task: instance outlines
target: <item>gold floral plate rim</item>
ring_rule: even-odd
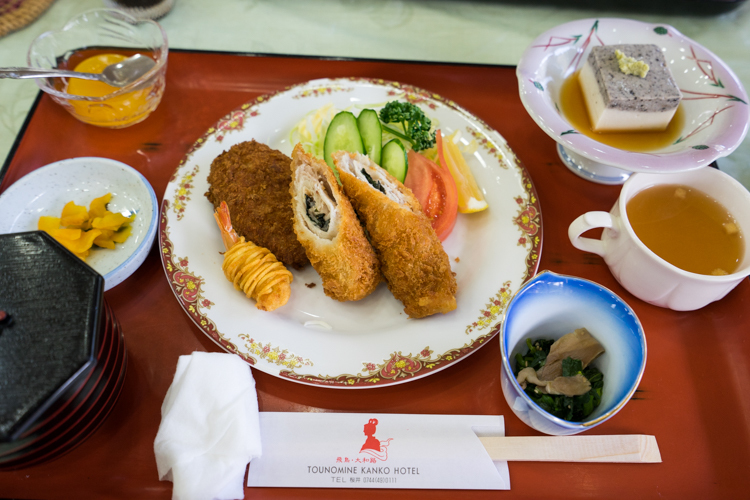
[[[481,120],[451,101],[431,92],[402,83],[375,79],[341,78],[315,80],[288,87],[281,91],[260,96],[226,115],[195,142],[176,169],[165,192],[160,214],[159,243],[162,262],[170,286],[180,304],[199,329],[224,350],[237,354],[254,367],[270,374],[303,384],[340,388],[368,388],[407,382],[435,373],[467,357],[498,333],[502,314],[509,299],[522,284],[537,271],[542,241],[542,225],[540,203],[528,172],[500,135]],[[465,310],[460,333],[455,327],[451,332],[452,343],[423,341],[423,347],[400,349],[396,345],[385,354],[351,362],[348,370],[340,370],[335,373],[315,371],[323,360],[321,356],[306,355],[305,349],[283,343],[282,336],[249,327],[275,313],[258,313],[250,302],[244,305],[251,320],[247,329],[230,332],[217,323],[225,319],[213,315],[212,307],[216,306],[216,295],[207,290],[207,278],[212,284],[217,271],[211,267],[209,278],[192,264],[188,250],[195,250],[195,244],[178,243],[175,249],[174,234],[182,232],[193,208],[204,217],[212,208],[203,196],[202,184],[208,174],[208,162],[196,156],[226,149],[234,143],[253,138],[289,153],[291,146],[286,138],[277,140],[289,132],[276,133],[277,141],[262,139],[258,125],[281,105],[313,101],[312,109],[330,100],[340,103],[351,96],[373,93],[388,100],[401,99],[419,104],[429,116],[440,115],[447,126],[454,121],[461,124],[466,142],[473,139],[478,144],[475,156],[481,160],[481,174],[487,171],[506,182],[510,179],[515,190],[513,200],[503,200],[514,205],[502,219],[516,232],[507,247],[524,261],[514,263],[514,276],[496,282],[491,293],[486,293],[480,303],[473,301],[470,312]],[[246,300],[222,275],[219,260],[216,267],[223,282],[221,286]],[[408,320],[404,322],[423,322],[426,328],[440,319]],[[333,333],[308,330],[308,335],[320,338]],[[303,111],[289,111],[296,116],[291,125],[304,116]],[[455,269],[460,260],[448,251]],[[331,356],[344,349],[331,345]],[[490,188],[488,200],[492,211],[494,202]],[[302,281],[295,270],[295,283]],[[449,248],[452,236],[444,244]]]

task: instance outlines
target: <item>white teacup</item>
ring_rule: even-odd
[[[714,168],[706,167],[692,171],[668,174],[636,173],[624,184],[619,197],[610,212],[589,212],[577,218],[569,227],[568,234],[571,242],[576,248],[602,256],[617,281],[632,294],[649,303],[679,311],[695,310],[722,298],[746,277],[750,274],[750,250],[747,243],[747,237],[750,233],[750,192],[732,177]],[[719,276],[696,274],[678,268],[658,256],[638,239],[628,219],[626,205],[633,196],[644,189],[660,184],[681,184],[696,188],[717,200],[732,214],[739,226],[745,243],[739,269],[732,274]],[[583,233],[594,228],[604,228],[601,240],[581,237]]]

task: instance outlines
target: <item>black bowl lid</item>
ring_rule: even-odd
[[[95,356],[102,305],[104,278],[44,232],[34,232],[0,235],[0,318],[5,313],[5,319],[0,319],[0,441],[12,441],[44,411],[80,375],[91,369],[96,362]]]

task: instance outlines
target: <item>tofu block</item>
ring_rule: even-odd
[[[664,130],[676,112],[682,96],[667,65],[664,57],[657,45],[626,44],[593,47],[579,75],[579,80],[593,130],[597,132],[652,131]],[[628,56],[645,62],[650,66],[646,77],[621,73],[615,51],[619,50]]]

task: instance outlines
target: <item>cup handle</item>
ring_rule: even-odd
[[[598,228],[613,228],[613,221],[609,212],[594,211],[585,213],[572,222],[568,230],[568,236],[573,246],[580,250],[597,254],[603,257],[605,253],[604,245],[601,240],[581,237],[581,234],[591,229]]]

